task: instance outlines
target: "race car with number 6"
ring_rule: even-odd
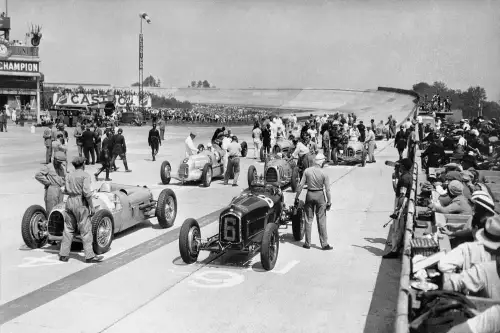
[[[305,215],[303,207],[304,203],[300,202],[295,206],[287,207],[284,203],[283,191],[276,184],[262,183],[254,183],[253,185],[234,198],[230,203],[221,213],[219,219],[219,233],[203,240],[198,222],[192,218],[185,220],[180,230],[179,243],[179,249],[183,261],[189,264],[196,262],[199,254],[203,250],[218,253],[233,251],[252,253],[260,250],[261,264],[265,270],[272,270],[276,263],[280,244],[278,230],[281,227],[287,228],[287,224],[291,221],[294,240],[301,241],[304,235]]]

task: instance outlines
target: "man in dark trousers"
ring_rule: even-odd
[[[266,157],[269,153],[270,155],[271,147],[271,131],[270,124],[267,124],[265,128],[262,130],[263,146],[264,154]]]
[[[407,145],[407,138],[405,130],[403,125],[400,126],[400,131],[396,133],[396,136],[394,142],[394,147],[396,147],[398,151],[399,156],[399,160],[403,160],[403,153]]]
[[[304,207],[307,217],[305,227],[305,241],[303,248],[308,249],[310,248],[311,240],[311,229],[314,218],[314,215],[316,215],[321,246],[323,250],[333,250],[332,246],[329,245],[328,240],[326,221],[326,211],[330,211],[331,203],[330,184],[328,176],[323,171],[322,166],[325,160],[325,156],[320,153],[316,155],[314,165],[305,170],[295,196],[295,205],[297,206],[299,202],[299,197],[305,185],[307,184],[307,193]],[[325,200],[325,192],[326,194],[326,203]]]
[[[68,212],[72,213],[75,219],[65,219],[63,237],[60,248],[59,257],[59,261],[67,262],[69,258],[69,254],[75,231],[79,230],[82,240],[86,263],[96,263],[102,261],[102,256],[96,256],[93,250],[93,246],[92,227],[89,215],[93,214],[95,210],[92,199],[91,178],[89,174],[84,171],[84,165],[85,159],[81,157],[77,157],[71,162],[76,170],[66,176],[65,187],[65,192],[68,196],[65,207]]]
[[[156,128],[156,124],[152,124],[152,128],[149,132],[148,141],[149,146],[151,147],[152,155],[152,160],[155,161],[155,157],[158,153],[159,147],[161,144],[161,139],[159,131]]]
[[[109,178],[110,168],[111,156],[112,158],[111,149],[113,147],[110,147],[112,135],[110,130],[107,130],[104,138],[102,142],[102,147],[100,153],[101,154],[100,158],[100,162],[102,166],[98,171],[98,172],[94,174],[96,181],[98,181],[98,176],[99,176],[101,172],[105,171],[106,175],[105,181],[109,181],[113,180]]]
[[[6,133],[7,131],[7,118],[8,118],[5,112],[6,111],[0,110],[0,132],[4,132],[4,128]]]
[[[133,170],[129,170],[126,157],[126,145],[124,136],[122,135],[123,131],[122,128],[118,129],[118,133],[113,136],[111,145],[112,147],[112,155],[111,166],[116,172],[117,168],[115,162],[115,161],[118,156],[122,159],[125,169],[126,172],[130,172]]]
[[[94,146],[96,157],[96,162],[100,164],[101,149],[102,131],[99,127],[97,121],[94,125]]]
[[[87,125],[85,128],[85,130],[82,134],[82,141],[83,151],[86,161],[85,165],[89,165],[90,161],[90,155],[92,159],[91,165],[95,165],[94,139],[94,132],[89,129],[91,128]]]
[[[363,123],[361,120],[357,126],[358,130],[360,134],[360,138],[359,139],[360,142],[364,142],[366,137],[366,129]]]
[[[232,136],[232,142],[229,144],[227,149],[228,153],[228,162],[224,177],[224,185],[228,185],[228,182],[230,177],[230,173],[234,171],[233,186],[238,186],[237,183],[240,171],[240,166],[241,146],[238,142],[238,138],[236,136]]]

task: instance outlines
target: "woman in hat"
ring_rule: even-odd
[[[463,194],[463,185],[459,180],[454,180],[449,183],[447,190],[448,195],[451,199],[448,205],[444,206],[439,206],[433,203],[428,206],[432,211],[445,214],[457,214],[472,215],[472,208]]]

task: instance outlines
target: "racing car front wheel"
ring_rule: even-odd
[[[25,212],[22,219],[21,228],[22,237],[25,243],[29,248],[34,249],[43,247],[48,241],[48,234],[43,235],[47,228],[47,214],[46,210],[42,207],[38,205],[31,205]]]
[[[94,214],[91,219],[92,230],[93,244],[93,249],[96,255],[106,253],[110,248],[111,244],[113,240],[114,232],[114,220],[111,212],[106,209],[101,209]]]
[[[211,163],[206,163],[203,169],[202,174],[201,180],[204,187],[209,187],[212,181],[212,174],[213,174],[211,165],[209,164]]]
[[[248,186],[251,187],[252,183],[254,182],[257,177],[257,173],[256,169],[254,165],[250,165],[250,166],[247,173]]]
[[[160,175],[162,182],[165,185],[169,184],[171,179],[171,166],[169,162],[168,161],[164,161],[161,166]]]
[[[164,189],[159,195],[158,197],[156,211],[156,216],[158,220],[159,225],[163,228],[167,228],[171,227],[174,223],[176,218],[177,210],[177,201],[175,193],[170,189]]]
[[[362,167],[365,167],[366,163],[367,153],[366,155],[366,150],[364,149],[362,149],[361,158],[361,163]]]
[[[295,214],[291,217],[292,223],[292,230],[295,241],[300,241],[303,239],[305,231],[305,220],[306,218],[304,208],[304,202],[302,201],[301,200]]]
[[[262,240],[261,249],[261,263],[264,269],[268,271],[273,269],[276,263],[278,255],[279,249],[279,240],[278,225],[275,223],[268,223],[265,228]]]
[[[241,155],[242,157],[246,157],[247,155],[248,150],[248,146],[246,142],[244,140],[241,144]]]
[[[200,250],[199,244],[200,246],[201,233],[199,225],[196,219],[192,218],[187,218],[184,222],[181,228],[179,236],[179,250],[182,258],[185,263],[189,264],[193,263],[197,261]]]

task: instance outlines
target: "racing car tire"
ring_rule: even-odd
[[[187,218],[184,222],[181,228],[179,236],[179,251],[181,255],[182,260],[187,264],[191,264],[197,261],[199,253],[199,249],[194,249],[192,245],[193,239],[197,236],[201,238],[201,233],[200,229],[199,224],[196,219],[192,218]]]
[[[113,216],[109,210],[105,209],[101,209],[96,212],[91,218],[92,234],[93,242],[92,242],[94,254],[99,255],[108,252],[113,241],[114,235],[114,221]],[[102,221],[106,218],[110,220],[111,224],[110,229],[111,227],[111,234],[108,240],[105,244],[99,244],[98,235],[99,228]]]
[[[292,171],[291,182],[291,189],[294,194],[297,190],[298,186],[300,182],[300,176],[299,167],[297,166],[295,166]]]
[[[159,225],[163,228],[168,228],[172,227],[175,221],[177,213],[177,201],[176,196],[173,190],[167,188],[167,189],[162,190],[158,197],[156,211],[156,215]],[[172,211],[172,216],[168,217],[167,215],[166,206],[170,197],[174,206],[173,213]]]
[[[213,174],[211,165],[208,163],[206,163],[203,169],[201,179],[202,185],[205,187],[210,187],[210,185],[212,181],[212,176]]]
[[[246,142],[244,140],[241,144],[241,155],[242,157],[246,157],[247,155],[248,150],[248,146]]]
[[[259,155],[260,157],[261,162],[265,162],[265,158],[264,147],[261,147]]]
[[[33,234],[32,229],[33,218],[37,215],[42,215],[45,220],[47,220],[47,214],[46,210],[42,207],[38,205],[32,205],[26,210],[23,216],[21,226],[21,231],[24,242],[29,248],[34,249],[43,247],[48,241],[48,237],[39,238]]]
[[[261,254],[260,252],[262,266],[265,270],[269,271],[273,269],[276,263],[279,251],[279,242],[278,224],[270,222],[266,226],[264,230],[261,247]]]
[[[254,165],[250,165],[250,167],[248,169],[247,176],[248,186],[251,187],[251,186],[254,181],[257,174],[257,173],[256,169]]]
[[[166,170],[167,166],[170,170],[171,173],[171,166],[169,162],[168,161],[164,161],[161,166],[160,172],[160,176],[163,184],[166,185],[170,183],[171,178],[170,173],[167,174]]]
[[[292,230],[295,241],[300,241],[303,239],[305,231],[305,218],[304,203],[305,202],[301,201],[299,202],[299,206],[297,209],[296,214],[292,215]]]

